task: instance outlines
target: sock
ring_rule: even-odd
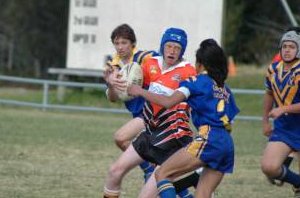
[[[286,166],[288,169],[293,159],[293,157],[289,156],[284,160],[283,165]]]
[[[176,194],[181,198],[193,198],[193,196],[189,191],[187,188],[182,191]]]
[[[159,194],[160,198],[176,198],[176,193],[175,189],[173,185],[169,180],[165,179],[163,180],[162,180],[157,183],[157,187]]]
[[[150,162],[146,161],[143,162],[139,165],[142,170],[143,170],[143,172],[147,174],[148,173],[152,173],[153,172],[155,168]]]
[[[291,184],[296,188],[299,188],[300,186],[300,176],[297,174],[293,172],[285,166],[282,166],[282,171],[280,175],[277,177],[273,179],[277,179]]]
[[[142,162],[140,165],[139,165],[141,169],[142,169],[144,173],[144,177],[145,181],[146,182],[153,172],[155,168],[152,164],[147,161]]]
[[[103,198],[119,198],[120,192],[119,190],[111,190],[105,187],[104,188],[104,194]]]

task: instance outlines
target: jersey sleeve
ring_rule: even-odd
[[[139,51],[135,54],[134,61],[141,65],[148,59],[152,57],[156,56],[159,54],[155,51]]]
[[[184,87],[180,87],[176,90],[182,93],[183,95],[184,93],[185,98],[188,98],[190,96],[190,92],[188,88],[183,86]]]
[[[265,78],[265,86],[266,90],[271,91],[271,79],[272,75],[274,72],[273,68],[273,64],[271,64],[268,68]]]
[[[181,82],[180,83],[179,88],[177,90],[183,93],[186,97],[187,98],[191,95],[193,95],[199,92],[199,88],[196,86],[197,78],[194,76],[192,76],[187,79]]]
[[[229,88],[228,91],[230,94],[229,101],[229,105],[230,105],[227,111],[227,115],[231,121],[233,120],[236,115],[240,112],[240,110],[237,105],[235,101],[234,96],[231,90]]]
[[[148,87],[150,84],[150,74],[149,67],[150,69],[149,64],[149,59],[147,60],[143,63],[141,64],[143,75],[143,85],[144,87]]]

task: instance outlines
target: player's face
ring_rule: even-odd
[[[181,48],[182,49],[180,44],[173,42],[166,42],[164,46],[164,60],[168,67],[169,66],[175,65],[179,59],[179,56],[181,52]]]
[[[113,43],[117,53],[123,61],[123,59],[129,59],[131,57],[134,46],[134,45],[130,40],[120,37],[118,37],[114,39]]]
[[[296,56],[297,52],[298,52],[298,48],[296,44],[297,43],[295,43],[291,41],[287,41],[283,42],[281,50],[281,54],[283,61],[287,62],[292,61],[293,61]]]

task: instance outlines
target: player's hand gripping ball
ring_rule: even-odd
[[[133,98],[133,96],[129,96],[127,92],[127,89],[129,85],[133,84],[141,86],[143,85],[143,74],[141,66],[137,63],[131,63],[133,64],[129,64],[121,68],[121,69],[118,74],[118,76],[121,80],[125,80],[126,82],[126,89],[122,90],[116,90],[116,93],[121,101],[127,101]]]

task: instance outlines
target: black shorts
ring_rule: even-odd
[[[149,132],[143,131],[132,143],[132,144],[134,148],[141,158],[152,163],[160,165],[165,161],[173,154],[181,148],[188,144],[191,140],[192,139],[188,138],[185,145],[181,144],[175,144],[170,142],[170,144],[169,148],[165,148],[163,149],[153,145],[151,142],[151,136]]]

